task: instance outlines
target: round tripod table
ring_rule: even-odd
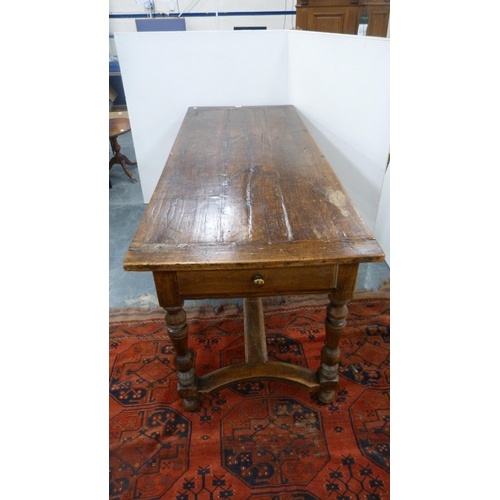
[[[121,148],[117,141],[117,137],[130,131],[131,129],[129,119],[125,118],[109,118],[109,138],[114,155],[109,162],[109,169],[111,169],[113,165],[120,164],[129,178],[136,182],[136,180],[128,168],[127,165],[133,166],[138,164],[130,161],[125,155],[120,152]],[[112,187],[111,180],[109,184],[110,189]]]

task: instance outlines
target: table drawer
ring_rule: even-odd
[[[185,271],[177,272],[177,280],[180,293],[183,298],[237,297],[254,296],[269,296],[285,294],[327,292],[336,287],[337,265],[324,266],[297,267],[279,268],[232,270],[202,271]]]

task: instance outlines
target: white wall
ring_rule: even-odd
[[[292,104],[296,106],[314,138],[333,167],[368,226],[374,231],[382,190],[389,146],[389,39],[311,32],[281,31],[236,31],[149,33],[116,33],[116,40],[145,202],[150,199],[188,106]]]
[[[376,238],[379,244],[385,253],[386,257],[385,260],[390,267],[390,165],[389,163],[384,179],[377,216],[377,218],[373,234]]]
[[[289,64],[290,100],[297,108],[314,138],[339,177],[368,226],[373,230],[389,151],[389,39],[384,38],[312,32],[290,31],[289,36]]]
[[[197,106],[288,104],[288,45],[285,31],[221,31],[209,32],[116,33],[116,40],[135,150],[145,203],[150,199],[188,107]]]

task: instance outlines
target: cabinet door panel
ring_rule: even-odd
[[[330,13],[313,14],[313,24],[312,29],[315,31],[335,33],[343,33],[345,20],[345,12]]]
[[[369,17],[369,21],[367,29],[367,36],[373,36],[386,37],[388,28],[389,16],[389,8],[380,8],[375,7],[371,8],[368,8]]]
[[[308,29],[314,31],[350,34],[355,34],[356,30],[357,14],[355,10],[349,7],[327,7],[323,8],[318,8],[310,9],[309,16]]]
[[[313,31],[336,33],[351,34],[357,35],[361,14],[368,14],[369,19],[365,35],[372,36],[386,37],[388,29],[390,6],[389,0],[362,0],[357,4],[351,4],[349,0],[299,0],[301,3],[297,5],[296,14],[296,25],[297,29]]]

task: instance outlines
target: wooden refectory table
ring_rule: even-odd
[[[152,271],[160,306],[165,309],[168,332],[176,353],[175,363],[178,379],[178,393],[186,410],[197,410],[202,395],[236,382],[257,379],[283,380],[301,385],[318,394],[320,401],[327,403],[333,400],[338,383],[339,341],[345,328],[348,302],[354,295],[359,263],[383,261],[384,254],[352,203],[333,170],[319,149],[293,105],[242,107],[192,107],[188,110],[158,183],[124,261],[126,271]],[[261,297],[329,292],[325,324],[325,342],[317,371],[287,363],[268,361]],[[188,347],[188,327],[183,304],[186,299],[227,298],[244,298],[244,320],[245,363],[224,367],[202,376],[196,376],[193,351]]]

